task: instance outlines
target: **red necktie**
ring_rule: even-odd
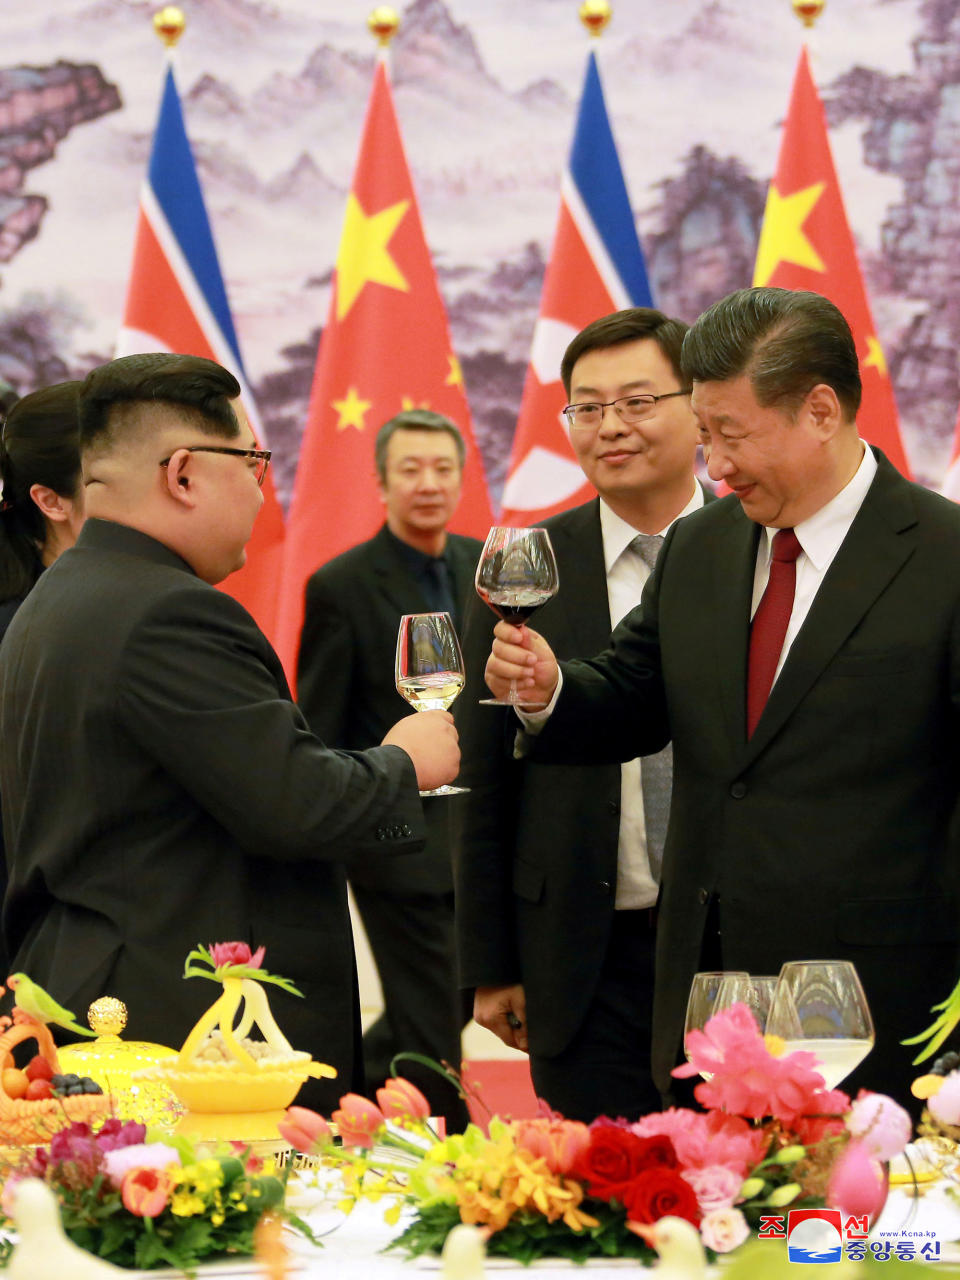
[[[794,603],[796,575],[796,560],[802,549],[793,529],[781,529],[774,535],[768,583],[753,619],[750,636],[747,685],[747,737],[752,737],[762,713],[773,683]]]

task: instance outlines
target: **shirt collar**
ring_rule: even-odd
[[[637,529],[619,516],[600,498],[600,519],[606,572],[609,573],[615,563],[637,535]],[[700,484],[695,482],[693,495],[684,508],[658,533],[663,537],[677,520],[704,506],[704,495]]]
[[[832,561],[851,526],[865,498],[877,471],[876,457],[869,445],[864,445],[863,457],[855,474],[843,489],[812,516],[795,526],[795,533],[803,551],[818,572],[823,572]],[[767,558],[769,558],[773,537],[778,530],[765,526]]]

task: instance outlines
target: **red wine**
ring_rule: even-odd
[[[479,595],[500,618],[512,625],[521,626],[528,620],[530,616],[553,596],[554,590],[539,590],[534,588],[506,590],[502,589],[489,590],[478,585],[477,590]]]

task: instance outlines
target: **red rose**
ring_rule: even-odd
[[[586,1184],[587,1195],[607,1201],[615,1199],[623,1203],[626,1191],[641,1172],[650,1167],[677,1163],[673,1146],[669,1139],[661,1136],[643,1139],[625,1129],[612,1125],[599,1125],[592,1128],[590,1145],[577,1161],[571,1174]]]
[[[668,1215],[686,1219],[694,1225],[699,1226],[701,1216],[696,1195],[690,1184],[674,1169],[661,1165],[651,1167],[640,1173],[625,1191],[622,1201],[626,1210],[628,1222],[651,1224]]]

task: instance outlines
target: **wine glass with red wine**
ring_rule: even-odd
[[[500,618],[521,628],[533,613],[555,595],[558,589],[558,571],[548,532],[543,528],[492,527],[489,532],[477,568],[475,583],[477,594]],[[518,693],[516,681],[512,682],[506,699],[482,699],[480,704],[497,706],[536,705]]]

